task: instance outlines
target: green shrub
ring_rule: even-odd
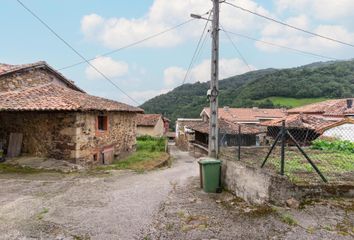
[[[329,151],[336,151],[348,153],[354,153],[354,142],[349,141],[345,140],[340,140],[336,139],[330,140],[332,139],[316,139],[312,144],[312,148],[315,149]]]
[[[156,138],[149,136],[142,136],[137,138],[137,150],[140,151],[158,152],[162,152],[165,151],[165,147],[166,139],[162,137]]]

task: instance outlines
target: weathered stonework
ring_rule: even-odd
[[[97,124],[97,116],[103,113],[93,112],[46,112],[0,112],[0,139],[5,139],[5,146],[7,146],[10,132],[23,133],[22,153],[27,155],[68,160],[85,165],[92,165],[100,163],[99,153],[106,148],[109,147],[113,149],[115,157],[119,158],[135,150],[136,140],[136,113],[114,112],[104,113],[108,118],[108,130],[103,132],[98,132],[96,128]],[[95,153],[98,157],[94,160]]]
[[[24,112],[0,112],[0,139],[4,139],[6,141],[4,145],[7,146],[10,133],[14,132],[23,134],[22,153],[28,155],[50,157],[60,159],[71,159],[72,153],[75,149],[75,135],[69,132],[68,130],[62,131],[71,127],[69,126],[74,126],[76,119],[76,113],[56,113]]]
[[[0,92],[4,92],[18,90],[25,88],[37,86],[49,83],[53,83],[53,82],[62,86],[67,86],[64,82],[60,81],[56,76],[47,70],[43,69],[35,69],[31,70],[28,70],[14,73],[3,76],[0,77]]]
[[[129,153],[135,151],[136,139],[136,113],[112,112],[104,114],[108,117],[108,130],[103,132],[98,132],[96,128],[96,119],[99,113],[81,113],[77,115],[76,127],[77,135],[77,147],[76,158],[80,161],[88,162],[94,164],[98,164],[100,160],[99,157],[94,162],[94,155],[100,153],[105,148],[114,147],[114,154],[116,158],[120,158]]]

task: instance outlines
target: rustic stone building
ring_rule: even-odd
[[[120,157],[134,151],[136,143],[136,114],[144,112],[139,108],[133,107],[122,103],[89,95],[63,76],[54,70],[44,62],[39,62],[34,64],[22,65],[12,65],[0,64],[0,143],[6,151],[11,149],[11,136],[16,133],[21,135],[20,153],[25,155],[63,159],[86,165],[95,164],[108,164],[116,157]]]
[[[138,136],[149,135],[147,136],[157,137],[161,137],[166,135],[169,129],[169,124],[170,120],[164,117],[160,114],[138,114],[137,119],[137,132]]]

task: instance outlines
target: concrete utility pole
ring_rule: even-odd
[[[218,102],[219,86],[218,82],[219,78],[219,0],[213,0],[213,9],[212,32],[212,51],[211,70],[210,93],[210,108],[209,131],[209,140],[208,153],[209,157],[216,158],[218,157],[219,148],[218,141],[219,128],[218,119]]]

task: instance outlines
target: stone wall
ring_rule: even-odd
[[[24,112],[0,112],[0,140],[5,141],[5,146],[8,146],[8,142],[10,133],[22,133],[23,135],[22,153],[27,155],[43,157],[48,157],[60,159],[73,159],[75,156],[75,146],[76,148],[75,139],[75,129],[72,127],[75,125],[76,117],[76,113],[56,113]]]
[[[21,89],[29,87],[32,87],[44,84],[51,83],[55,82],[54,83],[64,86],[66,86],[66,84],[57,78],[55,75],[44,69],[31,69],[33,70],[28,70],[10,74],[0,77],[0,92],[12,91]]]
[[[134,151],[136,147],[136,114],[119,112],[115,113],[105,113],[108,117],[108,130],[103,132],[98,132],[96,128],[96,121],[99,113],[93,112],[86,113],[76,112],[58,112],[54,113],[28,112],[0,112],[0,141],[5,140],[5,146],[7,146],[10,132],[23,133],[23,137],[22,153],[26,155],[67,160],[85,165],[89,165],[98,164],[99,159],[97,158],[95,163],[93,156],[106,148],[112,148],[114,152],[115,157],[120,158]]]
[[[104,132],[98,132],[96,128],[96,124],[98,113],[86,113],[78,114],[76,125],[77,127],[77,154],[76,158],[81,162],[83,161],[87,164],[98,164],[99,158],[94,161],[94,155],[97,154],[105,148],[113,146],[114,148],[114,155],[118,159],[134,151],[136,147],[136,113],[128,113],[118,112],[116,113],[109,113],[103,114],[108,117],[108,130]]]

